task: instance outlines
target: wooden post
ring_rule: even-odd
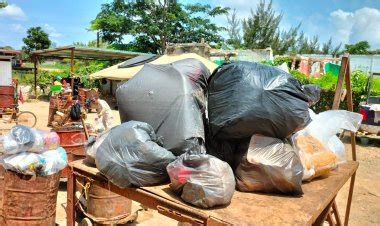
[[[34,89],[35,99],[37,99],[37,82],[38,66],[38,56],[36,55],[35,54],[33,58],[34,62]]]
[[[347,53],[342,58],[340,71],[338,81],[334,98],[333,108],[331,109],[335,110],[339,109],[340,101],[340,97],[343,84],[343,81],[345,81],[347,92],[347,105],[348,109],[346,110],[353,112],[353,102],[351,82],[349,58]],[[347,226],[348,224],[352,200],[354,185],[355,183],[356,171],[351,178],[347,203],[345,217],[344,225]],[[356,144],[355,133],[351,132],[350,133],[352,153],[352,159],[356,162]],[[337,209],[335,208],[334,213],[339,216]]]
[[[71,83],[72,93],[74,96],[74,89],[75,91],[74,86],[74,48],[72,48],[71,51],[70,66],[70,71]]]
[[[336,91],[334,96],[334,100],[333,104],[332,109],[335,110],[339,109],[341,92],[343,84],[344,79],[346,75],[347,68],[348,62],[348,55],[346,54],[342,57],[342,61],[339,75],[338,80],[337,86],[336,87]]]

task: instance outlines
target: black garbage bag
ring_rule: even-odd
[[[206,101],[204,88],[208,72],[207,68],[199,66],[199,63],[193,64],[186,61],[181,61],[168,65],[155,65],[147,64],[131,79],[119,87],[116,92],[116,96],[118,104],[120,116],[122,122],[133,120],[146,122],[151,125],[158,136],[162,137],[163,147],[172,152],[176,155],[180,155],[194,146],[189,144],[195,141],[204,148],[205,139],[204,128],[204,124],[206,108]]]
[[[303,193],[301,188],[303,172],[303,168],[302,163],[297,153],[290,144],[285,143],[281,140],[276,138],[267,137],[259,135],[253,135],[250,142],[248,150],[235,172],[237,187],[240,191],[253,192],[273,192],[287,194],[298,195]]]
[[[227,204],[230,202],[235,190],[235,181],[232,169],[230,167],[227,163],[222,161],[217,158],[200,151],[190,151],[183,154],[167,166],[167,170],[171,181],[170,188],[180,195],[183,200],[196,206],[204,208],[210,208],[214,206]]]
[[[147,186],[159,184],[165,182],[168,178],[166,170],[166,166],[176,158],[173,154],[157,144],[158,140],[152,127],[145,122],[129,121],[111,129],[96,151],[95,158],[96,165],[100,172],[106,176],[112,183],[122,188],[134,186]]]
[[[273,67],[256,63],[246,62],[236,62],[223,65],[217,69],[209,79],[208,94],[208,106],[210,131],[213,138],[226,139],[233,139],[248,138],[254,134],[259,134],[284,139],[294,132],[303,128],[311,121],[308,111],[310,96],[306,94],[299,81],[280,69]]]
[[[78,103],[76,103],[71,107],[70,112],[70,116],[71,120],[77,121],[81,119],[81,105]]]

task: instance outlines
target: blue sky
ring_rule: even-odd
[[[373,49],[380,49],[380,0],[321,0],[317,1],[303,0],[274,0],[274,6],[277,12],[283,12],[283,19],[281,23],[281,28],[284,29],[303,23],[301,28],[308,36],[319,35],[322,42],[332,37],[335,44],[341,43],[352,43],[363,40],[368,40]],[[22,38],[26,36],[26,29],[32,26],[40,26],[48,33],[50,37],[58,46],[71,44],[76,41],[86,42],[96,38],[96,34],[87,30],[91,20],[95,18],[105,0],[8,0],[9,6],[0,10],[0,46],[10,45],[15,48],[19,48],[23,45]],[[239,18],[243,19],[250,15],[250,9],[254,9],[260,0],[208,0],[204,1],[196,0],[187,0],[179,2],[198,2],[207,3],[214,6],[221,5],[236,8]],[[220,17],[213,20],[221,25],[225,25],[226,21],[226,17]]]

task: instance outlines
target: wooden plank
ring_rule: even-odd
[[[339,75],[335,93],[334,98],[333,105],[332,109],[334,110],[339,109],[341,92],[343,84],[344,79],[346,74],[348,62],[348,57],[349,56],[345,55],[342,57],[342,61]]]
[[[307,225],[311,225],[332,201],[340,189],[353,174],[356,170],[358,166],[357,162],[350,161],[342,165],[336,170],[332,171],[326,178],[321,179],[317,179],[311,182],[303,184],[304,196],[287,196],[272,194],[244,193],[236,191],[229,205],[205,210],[191,206],[183,202],[178,195],[174,194],[167,184],[163,185],[148,187],[121,189],[106,180],[96,168],[87,166],[83,164],[83,160],[80,160],[70,163],[75,171],[84,173],[92,178],[97,184],[99,183],[113,191],[145,205],[151,208],[157,208],[158,205],[173,209],[182,214],[206,221],[211,218],[217,219],[222,222],[227,222],[233,224],[288,224],[292,225],[296,224]]]

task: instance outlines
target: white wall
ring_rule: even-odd
[[[12,84],[12,66],[11,61],[0,61],[0,86],[8,86]]]

